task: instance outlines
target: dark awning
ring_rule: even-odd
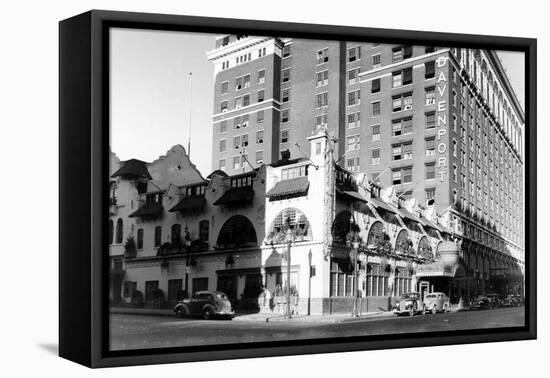
[[[306,195],[308,191],[309,185],[308,178],[304,176],[286,180],[280,181],[270,190],[267,192],[266,197],[270,198],[289,196]]]
[[[219,199],[214,202],[214,205],[229,205],[242,203],[246,203],[251,201],[254,195],[254,191],[252,187],[248,186],[246,187],[242,187],[232,188],[225,192]]]
[[[382,209],[389,212],[396,214],[397,213],[397,209],[394,208],[389,205],[383,201],[376,198],[370,198],[369,201],[378,209]]]
[[[173,207],[168,212],[174,212],[178,211],[183,213],[201,210],[203,209],[206,203],[205,197],[201,195],[196,195],[190,196],[184,198],[180,201]]]
[[[121,176],[141,178],[152,179],[149,173],[146,164],[148,163],[135,159],[131,159],[126,161],[122,164],[121,168],[111,175],[112,178],[116,177]]]
[[[348,184],[343,183],[341,184],[337,184],[336,186],[336,190],[337,194],[352,200],[355,201],[368,202],[366,198],[359,193],[350,185]]]
[[[407,210],[403,208],[399,208],[401,209],[398,209],[399,215],[402,216],[402,217],[417,223],[422,223],[420,219],[418,217]]]
[[[134,212],[128,216],[131,217],[138,217],[142,218],[151,217],[156,217],[161,215],[164,209],[163,208],[162,204],[158,203],[149,203],[144,205]]]
[[[430,227],[438,231],[440,230],[438,226],[426,218],[425,217],[421,217],[420,220],[423,226]]]

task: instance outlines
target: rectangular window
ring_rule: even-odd
[[[435,178],[435,163],[430,163],[425,165],[425,176],[426,180],[433,179]]]
[[[256,151],[256,164],[262,164],[263,162],[263,152],[261,149],[260,151]]]
[[[228,91],[228,84],[230,84],[226,81],[221,83],[221,94],[226,94]]]
[[[239,148],[241,144],[241,140],[240,136],[235,136],[233,139],[233,145],[234,149],[235,149]]]
[[[265,81],[265,70],[262,70],[258,71],[258,84],[263,84]]]
[[[238,91],[242,89],[243,87],[243,78],[241,77],[239,77],[235,79],[235,90]]]
[[[260,124],[264,122],[264,112],[263,110],[256,112],[256,121],[259,125]]]
[[[372,165],[376,165],[380,164],[380,149],[374,149],[372,150],[371,151],[371,163]]]
[[[392,108],[393,112],[395,112],[403,110],[411,110],[412,108],[412,102],[413,98],[411,93],[407,93],[409,94],[405,94],[392,97]]]
[[[392,146],[392,160],[401,160],[402,158],[402,145],[396,145]]]
[[[219,169],[221,170],[225,170],[226,166],[226,159],[220,159],[219,162]]]
[[[372,128],[372,141],[379,141],[380,139],[380,125],[373,125]]]
[[[257,92],[257,102],[263,102],[264,100],[264,92],[265,94],[264,90],[261,90]]]
[[[381,55],[379,54],[372,56],[372,63],[373,67],[371,68],[375,69],[379,68],[381,65]]]
[[[354,69],[349,71],[348,72],[348,84],[354,84],[358,82],[359,82],[359,69]]]
[[[427,156],[431,156],[435,154],[435,148],[436,150],[435,141],[435,137],[430,137],[432,138],[426,138],[425,141],[425,155]]]
[[[319,72],[316,74],[317,78],[317,87],[324,86],[328,84],[328,70],[324,70],[326,71]]]
[[[412,142],[407,143],[403,144],[403,159],[407,160],[412,158],[413,149],[412,148]]]
[[[225,133],[227,130],[227,122],[225,121],[221,121],[220,124],[220,133]]]
[[[227,111],[228,109],[228,102],[226,101],[222,101],[220,107],[220,111],[223,113]]]
[[[360,158],[358,157],[354,158],[351,158],[347,159],[346,164],[346,166],[350,171],[355,172],[359,171],[359,162]]]
[[[286,123],[289,122],[289,110],[287,109],[288,110],[283,110],[281,114],[281,121],[282,123]]]
[[[317,64],[320,64],[327,63],[329,59],[328,54],[328,48],[323,48],[325,49],[319,50],[317,52]]]
[[[315,117],[315,125],[316,129],[327,126],[328,120],[328,116],[327,114],[323,114]]]
[[[285,45],[282,50],[282,57],[285,58],[291,56],[291,45]]]
[[[435,112],[425,113],[425,125],[426,129],[430,129],[435,128],[436,124]]]
[[[356,105],[360,103],[360,90],[355,90],[357,91],[349,92],[348,95],[348,106],[351,106]]]
[[[154,245],[155,247],[159,247],[161,244],[162,231],[162,227],[161,226],[157,226],[155,227],[154,238]]]
[[[235,117],[233,120],[234,126],[232,126],[236,129],[239,129],[241,126],[242,119],[239,115],[239,117]]]
[[[289,130],[285,130],[281,131],[281,143],[287,143],[289,139]]]
[[[175,301],[179,299],[178,296],[179,292],[182,290],[183,284],[183,280],[181,279],[171,279],[169,280],[168,281],[168,290],[167,297],[168,301]]]
[[[289,102],[290,98],[290,90],[288,89],[286,89],[282,91],[282,102],[284,103]]]
[[[159,287],[159,282],[158,280],[156,281],[145,281],[145,301],[148,302],[152,302],[155,298],[155,292]]]
[[[248,134],[245,134],[241,136],[241,146],[244,147],[248,146]]]
[[[219,152],[225,152],[226,150],[226,146],[227,144],[225,139],[223,139],[219,141]]]
[[[239,169],[240,167],[241,158],[240,156],[236,156],[234,157],[233,158],[233,169]]]
[[[235,109],[240,109],[242,107],[243,101],[242,97],[238,97],[236,98],[235,99]]]
[[[250,76],[249,74],[244,76],[243,81],[244,88],[249,88],[250,86]]]
[[[247,106],[250,105],[250,94],[249,96],[248,94],[243,96],[243,106]]]
[[[256,132],[256,144],[262,144],[263,142],[264,136],[263,138],[264,132],[263,130],[260,130]]]
[[[435,91],[435,87],[425,88],[425,105],[431,105],[436,103]]]
[[[359,150],[360,148],[360,136],[358,135],[354,136],[352,136],[347,138],[347,150],[350,151]]]
[[[348,128],[352,128],[359,127],[360,125],[360,114],[361,113],[358,112],[354,113],[348,114],[347,119],[348,117]]]
[[[425,190],[425,192],[426,202],[435,198],[435,188],[429,188]]]
[[[361,57],[361,47],[359,46],[358,46],[348,49],[348,58],[347,56],[348,63],[353,62],[360,59]]]
[[[381,79],[379,78],[372,80],[371,93],[376,93],[380,92],[381,86]]]
[[[430,79],[435,77],[435,61],[425,62],[425,79]]]
[[[328,92],[324,92],[316,95],[316,108],[321,108],[327,106],[328,106]]]
[[[291,74],[290,68],[282,71],[282,82],[285,83],[290,81],[291,79],[290,72]]]
[[[376,116],[380,115],[381,111],[380,103],[379,101],[377,102],[373,102],[372,105],[372,116]]]

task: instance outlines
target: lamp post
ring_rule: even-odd
[[[191,241],[189,231],[188,233],[188,228],[186,225],[185,230],[185,232],[184,243],[186,251],[186,263],[185,284],[185,291],[188,298],[189,296],[188,286],[189,284],[189,272],[190,268],[189,263],[189,254],[191,245]]]
[[[309,270],[308,281],[308,304],[307,309],[308,316],[311,315],[311,287],[312,269],[312,255],[311,248],[308,253]]]
[[[354,232],[353,238],[352,245],[354,253],[354,297],[353,310],[352,317],[358,317],[357,304],[358,298],[357,271],[358,255],[359,241]]]
[[[291,267],[291,245],[294,238],[294,234],[291,228],[289,227],[286,234],[287,248],[287,257],[286,255],[287,263],[287,284],[286,303],[286,307],[287,317],[289,320],[292,316],[291,311],[291,302],[290,304],[291,297],[290,293]]]

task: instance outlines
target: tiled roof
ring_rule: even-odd
[[[136,211],[129,215],[129,217],[139,217],[143,218],[148,217],[155,217],[161,215],[163,211],[163,205],[160,203],[149,203],[142,206],[137,210]]]
[[[180,201],[173,207],[168,212],[174,212],[178,211],[183,213],[190,212],[203,209],[206,203],[205,197],[201,195],[196,195],[190,196],[184,198]]]
[[[368,200],[354,189],[353,186],[349,185],[350,184],[340,183],[342,184],[337,184],[336,189],[337,193],[341,195],[349,198],[356,201],[368,202]]]
[[[254,195],[254,191],[252,187],[248,186],[249,187],[242,187],[232,188],[225,192],[219,199],[214,202],[214,205],[228,205],[240,203],[250,202]]]
[[[389,212],[396,214],[397,213],[397,209],[394,208],[385,202],[379,199],[375,198],[370,198],[369,201],[378,209],[382,209]]]
[[[304,176],[291,179],[279,181],[272,189],[270,189],[266,195],[267,198],[282,197],[292,195],[303,195],[307,194],[309,186],[308,177]]]
[[[111,177],[125,176],[136,177],[140,177],[148,179],[152,179],[147,169],[146,164],[148,163],[135,159],[131,159],[124,162],[122,166],[114,173],[113,173]]]

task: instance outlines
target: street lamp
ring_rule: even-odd
[[[184,242],[186,253],[186,264],[185,285],[185,291],[188,298],[189,296],[188,286],[189,276],[189,272],[190,268],[189,263],[189,254],[191,245],[191,241],[189,232],[187,226],[185,226],[185,233]]]
[[[358,297],[357,273],[358,255],[359,241],[355,233],[354,232],[353,238],[352,245],[354,253],[354,295],[353,312],[352,317],[358,317],[357,305]]]
[[[287,263],[287,289],[286,298],[287,316],[289,320],[292,316],[291,311],[291,302],[290,304],[291,298],[290,289],[291,273],[290,275],[291,267],[291,245],[294,240],[294,234],[293,230],[289,226],[286,233],[287,251],[287,257],[286,255]]]

